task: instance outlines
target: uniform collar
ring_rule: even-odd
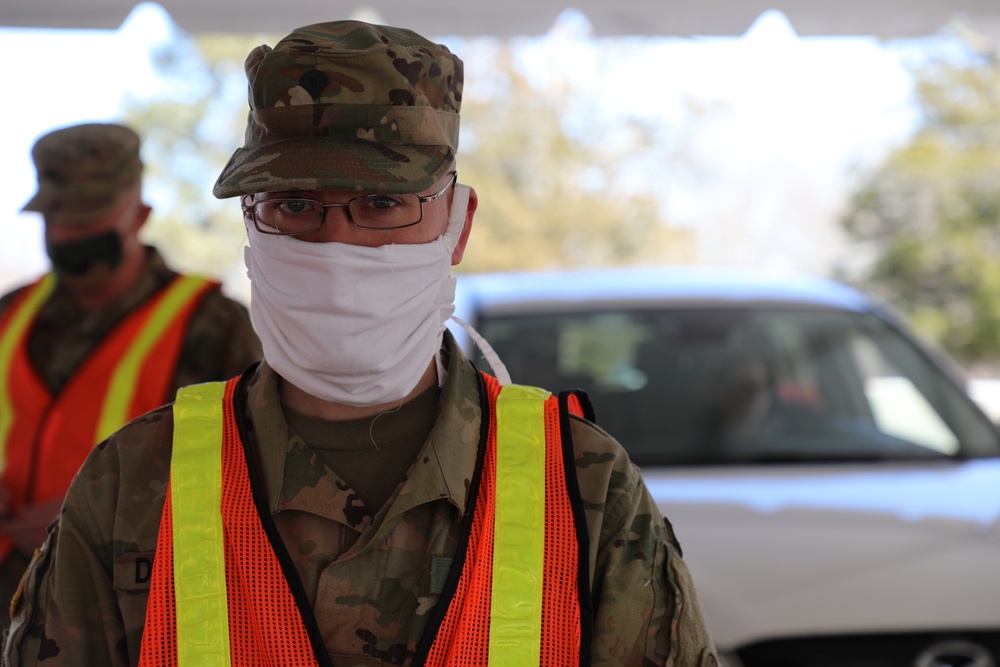
[[[339,478],[334,474],[328,474],[323,463],[302,440],[287,427],[278,398],[278,375],[264,360],[249,381],[247,397],[249,415],[268,506],[272,513],[286,509],[297,509],[310,512],[345,524],[361,531],[375,518],[353,505],[345,491],[337,485]],[[447,379],[442,389],[437,419],[428,439],[409,471],[407,481],[385,509],[387,519],[423,503],[446,499],[457,508],[459,519],[465,511],[468,491],[474,471],[480,437],[481,411],[479,373],[462,353],[451,334],[446,331],[443,352],[447,361]]]
[[[419,504],[445,498],[458,509],[459,517],[465,513],[468,493],[474,472],[480,440],[481,411],[479,373],[462,352],[450,332],[445,331],[443,357],[446,361],[447,377],[439,403],[438,417],[423,449],[417,458],[391,512],[397,513]]]

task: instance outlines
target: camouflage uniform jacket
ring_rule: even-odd
[[[52,391],[58,391],[84,359],[123,317],[146,301],[178,274],[167,267],[158,251],[149,247],[146,267],[132,288],[110,305],[94,313],[85,312],[75,303],[66,289],[58,284],[36,317],[28,343],[29,359]],[[209,292],[193,314],[179,358],[173,388],[210,380],[227,379],[261,358],[261,347],[244,306],[215,290]],[[0,315],[4,314],[25,286],[0,297]]]
[[[431,433],[400,486],[381,509],[373,513],[286,424],[278,400],[278,377],[264,362],[252,373],[244,396],[248,417],[248,437],[256,452],[261,488],[309,598],[334,666],[409,665],[456,551],[479,442],[481,413],[477,371],[447,337],[448,373]],[[4,653],[3,665],[101,665],[113,667],[137,664],[149,584],[149,560],[153,556],[168,474],[172,428],[170,408],[161,408],[135,420],[95,449],[70,488],[61,518],[28,571]],[[595,607],[594,665],[716,665],[715,657],[690,576],[673,536],[620,445],[593,424],[577,418],[572,425],[579,479],[591,538],[589,563]]]

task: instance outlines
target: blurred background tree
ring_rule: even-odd
[[[868,175],[855,192],[842,221],[864,263],[842,276],[891,301],[924,333],[970,367],[985,366],[1000,369],[1000,189],[1000,60],[997,46],[956,25],[965,37],[962,46],[938,53],[914,66],[916,90],[923,120],[910,142],[894,151],[880,167]]]
[[[719,157],[698,144],[730,110],[710,100],[691,101],[667,122],[620,110],[613,118],[600,113],[600,96],[615,95],[614,89],[588,89],[560,74],[538,76],[545,63],[529,60],[510,41],[450,39],[467,63],[460,160],[461,179],[481,191],[475,237],[458,271],[468,272],[639,264],[694,263],[704,261],[706,228],[675,224],[663,203],[686,191],[700,209],[714,211],[711,224],[722,225],[709,184],[719,180],[712,170]],[[851,244],[837,276],[886,298],[904,312],[925,336],[936,341],[969,367],[1000,359],[1000,265],[994,261],[1000,237],[1000,69],[995,45],[964,29],[964,40],[943,40],[939,49],[918,48],[911,67],[921,122],[876,168],[860,173],[841,222]],[[216,201],[210,194],[215,178],[242,137],[247,107],[243,59],[256,44],[274,44],[281,35],[190,35],[180,32],[156,56],[159,85],[154,96],[132,97],[124,118],[143,133],[149,195],[157,209],[147,235],[179,269],[222,277],[238,291],[246,288],[241,252],[244,233],[236,201]],[[772,233],[766,242],[779,247],[791,241],[786,235],[777,244]],[[736,211],[742,225],[751,210]],[[780,178],[794,179],[794,170],[784,170]],[[724,234],[733,242],[741,229]]]
[[[570,84],[558,81],[543,88],[530,83],[515,62],[513,51],[493,40],[464,42],[467,79],[476,82],[474,89],[466,84],[459,163],[461,181],[474,186],[482,194],[475,222],[475,237],[458,271],[472,272],[695,261],[695,245],[692,230],[671,226],[662,215],[660,201],[647,184],[628,181],[628,164],[640,151],[648,158],[657,130],[639,121],[610,124],[594,116],[570,132],[565,126],[565,108],[581,102]],[[214,180],[235,148],[242,144],[247,106],[243,60],[251,48],[261,43],[274,44],[280,35],[178,35],[155,59],[164,83],[154,97],[132,98],[126,104],[125,120],[143,134],[148,190],[157,212],[144,238],[160,247],[169,261],[182,270],[234,277],[242,273],[241,248],[244,232],[236,201],[215,201],[210,194]],[[670,146],[657,153],[664,171],[683,157]],[[692,122],[697,122],[697,110],[692,110]]]
[[[179,270],[224,278],[240,275],[242,269],[241,249],[245,234],[237,202],[230,200],[218,201],[211,194],[215,179],[236,147],[241,145],[246,115],[246,84],[242,66],[244,57],[255,45],[277,41],[275,37],[267,35],[207,35],[196,39],[179,32],[171,44],[155,53],[155,65],[162,82],[155,95],[146,97],[131,96],[125,101],[124,121],[137,129],[143,138],[146,196],[154,203],[155,217],[144,230],[144,238],[158,247],[171,265]]]
[[[686,263],[696,261],[693,231],[670,225],[661,215],[660,200],[649,188],[652,178],[639,183],[629,179],[631,159],[657,149],[655,129],[634,118],[607,125],[598,115],[588,116],[570,132],[565,125],[567,108],[586,104],[565,80],[543,87],[533,86],[517,66],[509,46],[489,49],[490,68],[466,77],[474,82],[489,77],[478,85],[490,91],[488,95],[467,95],[463,105],[463,132],[459,166],[463,181],[473,184],[482,193],[473,239],[460,269],[470,271],[564,268],[638,264]],[[664,156],[663,172],[676,167],[681,155],[674,153]],[[483,54],[475,54],[473,61],[481,61]]]

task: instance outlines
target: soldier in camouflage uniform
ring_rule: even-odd
[[[169,269],[156,249],[141,245],[137,235],[152,209],[142,201],[140,141],[135,132],[119,124],[92,124],[69,127],[50,132],[36,142],[32,154],[38,173],[38,192],[23,208],[44,215],[46,242],[56,279],[52,293],[43,301],[26,334],[27,356],[37,375],[54,397],[59,395],[83,364],[120,321],[154,297],[179,274]],[[261,348],[245,306],[222,295],[218,289],[209,289],[191,316],[169,390],[160,402],[167,402],[181,385],[231,377],[261,358]],[[46,527],[56,519],[62,497],[35,504],[28,500],[12,514],[7,507],[0,521],[0,532],[12,537],[16,547],[0,564],[0,595],[5,606],[12,596],[35,548],[45,539]],[[31,286],[20,287],[0,298],[0,334],[13,309]],[[45,475],[46,459],[36,461],[36,474]],[[37,443],[13,443],[8,446],[37,447]],[[7,499],[4,489],[0,487],[0,498]]]
[[[455,290],[449,267],[460,262],[477,204],[476,192],[455,182],[462,62],[445,48],[406,30],[345,20],[299,28],[273,47],[256,48],[246,60],[250,106],[245,146],[237,151],[215,185],[217,197],[241,196],[250,242],[246,259],[252,282],[251,312],[264,344],[264,361],[244,375],[231,402],[244,415],[241,428],[262,519],[272,521],[289,562],[285,573],[305,595],[298,608],[315,624],[326,654],[316,656],[320,665],[411,665],[459,553],[484,420],[480,377],[445,328]],[[133,421],[96,448],[68,492],[64,510],[26,576],[4,652],[4,665],[137,665],[142,648],[152,567],[167,490],[176,417],[169,405]],[[593,603],[592,665],[716,665],[716,657],[679,544],[620,445],[592,422],[574,416],[569,426],[589,545],[584,551]]]

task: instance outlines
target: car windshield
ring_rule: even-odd
[[[575,388],[586,390],[595,408],[597,423],[619,440],[638,465],[688,465],[766,462],[874,461],[1000,455],[997,430],[951,380],[906,337],[876,314],[805,308],[737,308],[728,307],[589,311],[509,316],[485,314],[476,326],[495,349],[516,382],[557,390]]]

